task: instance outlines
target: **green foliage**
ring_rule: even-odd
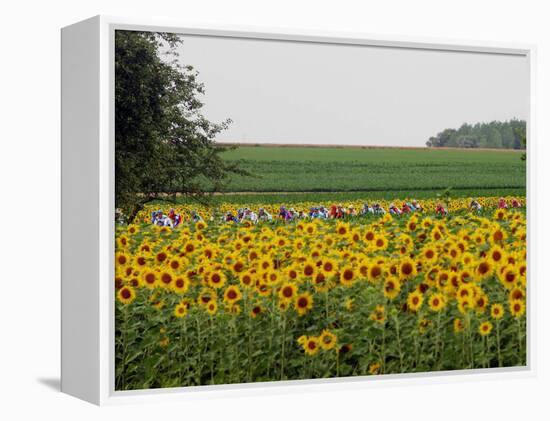
[[[487,123],[479,123],[472,125],[465,123],[458,129],[446,129],[429,139],[425,144],[429,147],[485,148],[504,149],[525,149],[525,132],[526,122],[522,120],[513,119],[505,122],[494,121]]]
[[[258,176],[254,177],[233,176],[226,188],[226,192],[363,192],[394,196],[398,191],[410,191],[412,196],[425,192],[439,191],[451,186],[454,191],[470,191],[477,195],[487,195],[489,190],[524,189],[526,181],[525,164],[519,160],[519,153],[511,151],[502,152],[469,150],[409,149],[317,148],[299,147],[262,147],[242,146],[224,155],[228,161],[238,162],[240,167]]]
[[[515,138],[516,138],[518,143],[521,145],[522,149],[525,149],[527,141],[526,129],[525,125],[520,127],[516,127],[514,130]],[[521,158],[524,162],[526,160],[526,153],[522,154]]]
[[[116,31],[115,44],[115,196],[116,206],[121,208],[132,218],[145,203],[163,194],[184,193],[199,199],[204,199],[203,182],[207,179],[212,190],[219,190],[230,173],[239,172],[235,165],[224,161],[219,154],[225,149],[217,147],[213,141],[216,134],[228,127],[230,119],[218,124],[211,123],[201,113],[202,103],[198,97],[204,93],[204,87],[197,79],[197,74],[192,67],[179,65],[177,49],[183,41],[177,35],[171,34],[130,31]]]
[[[399,200],[404,198],[425,199],[429,199],[434,197],[434,190],[395,190],[397,191],[349,192],[321,192],[299,193],[275,193],[257,194],[253,193],[235,194],[225,194],[213,196],[210,201],[212,206],[219,206],[223,204],[236,204],[240,205],[261,204],[289,204],[308,202],[315,202],[321,204],[335,203],[359,200],[369,202],[383,200]],[[499,189],[473,189],[453,190],[453,197],[457,198],[462,197],[499,196],[525,196],[525,188],[513,189],[501,188]],[[177,202],[182,204],[191,202],[187,197],[177,197]],[[162,208],[162,202],[157,202],[158,206]]]

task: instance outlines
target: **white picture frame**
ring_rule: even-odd
[[[386,375],[373,378],[362,377],[195,387],[125,392],[114,390],[114,227],[114,30],[143,30],[186,34],[348,45],[363,45],[425,50],[465,51],[482,53],[523,55],[530,61],[530,107],[527,127],[529,140],[528,154],[536,153],[536,140],[534,136],[534,63],[536,52],[534,45],[516,45],[497,43],[379,37],[373,35],[303,31],[288,32],[272,28],[261,29],[235,26],[196,25],[168,21],[97,16],[61,29],[62,73],[62,300],[61,391],[98,405],[111,404],[208,398],[218,396],[238,396],[271,393],[289,393],[357,387],[378,387],[394,383],[410,385],[456,381],[476,381],[489,378],[510,378],[532,376],[536,373],[536,358],[534,354],[533,319],[535,300],[530,299],[535,292],[536,282],[528,271],[527,366],[519,368],[487,369],[419,374]],[[527,170],[528,221],[535,199],[531,196],[533,167],[531,162]],[[530,222],[528,228],[529,243],[533,241],[534,231]],[[529,256],[528,267],[533,265]]]

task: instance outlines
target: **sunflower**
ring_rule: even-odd
[[[263,311],[261,304],[254,304],[251,309],[250,312],[250,316],[253,318],[255,318],[259,316]]]
[[[510,312],[514,317],[518,318],[525,314],[526,306],[524,301],[522,300],[514,300],[509,303]]]
[[[458,288],[456,292],[456,299],[458,300],[462,300],[466,299],[473,300],[474,296],[474,290],[471,284],[463,284],[458,287]]]
[[[271,294],[272,288],[265,283],[266,282],[260,280],[256,282],[256,289],[257,293],[261,296],[267,297]]]
[[[367,277],[368,279],[369,266],[367,261],[365,260],[360,260],[357,268],[357,272],[359,276],[366,279]]]
[[[313,236],[317,231],[317,227],[316,225],[312,223],[309,223],[304,225],[303,229],[308,235]]]
[[[418,311],[421,307],[423,303],[424,298],[422,293],[420,291],[416,290],[408,294],[407,301],[407,305],[408,309],[414,312]]]
[[[182,276],[176,276],[173,281],[172,284],[172,290],[177,293],[180,294],[185,294],[187,291],[189,287],[189,283],[186,277]]]
[[[466,314],[468,311],[473,309],[474,307],[474,303],[472,298],[468,297],[465,298],[457,299],[457,307],[458,311],[462,314]]]
[[[214,287],[212,288],[218,289],[222,288],[225,284],[226,280],[226,276],[225,275],[222,271],[218,270],[214,270],[213,272],[209,274],[208,278],[208,282],[209,286]]]
[[[457,247],[459,246],[454,245],[450,247],[447,252],[448,257],[453,261],[457,261],[460,257],[461,252],[460,248]]]
[[[367,243],[372,243],[374,240],[376,236],[376,233],[374,229],[373,228],[369,228],[364,232],[363,236],[363,240]]]
[[[320,347],[324,350],[330,350],[334,348],[336,346],[337,342],[337,336],[333,333],[326,329],[324,329],[321,333],[318,339]]]
[[[461,259],[461,263],[463,267],[469,267],[473,265],[474,261],[474,257],[472,253],[468,252],[464,252]]]
[[[182,266],[182,264],[180,260],[176,258],[175,258],[168,260],[168,265],[170,269],[174,271],[178,271]]]
[[[280,273],[275,270],[271,270],[264,273],[264,278],[266,282],[270,285],[274,285],[278,283],[280,280]]]
[[[373,312],[372,311],[369,317],[369,318],[374,321],[380,324],[384,324],[385,320],[385,307],[381,305],[377,305]]]
[[[298,281],[299,277],[299,270],[293,265],[285,269],[285,274],[288,279],[292,281]]]
[[[164,288],[171,288],[174,277],[173,272],[167,269],[166,270],[162,270],[159,275],[159,285]]]
[[[287,301],[281,301],[281,300],[277,303],[280,312],[286,312],[288,310],[289,306],[289,302]]]
[[[418,321],[418,329],[421,334],[427,331],[427,330],[432,324],[431,320],[424,318],[423,318]]]
[[[150,254],[152,250],[152,246],[146,241],[145,241],[140,245],[139,250],[139,251],[144,253],[146,254]]]
[[[374,240],[374,245],[377,250],[385,250],[388,246],[388,240],[382,235],[377,235]]]
[[[148,257],[144,255],[140,254],[139,254],[135,256],[133,262],[136,267],[141,269],[142,268],[146,267],[149,261]]]
[[[506,216],[507,213],[505,209],[499,208],[494,213],[493,217],[498,220],[504,220]]]
[[[216,301],[214,300],[210,300],[206,306],[206,310],[208,314],[212,316],[216,314],[217,312],[218,306]]]
[[[240,313],[241,315],[242,310],[241,306],[238,304],[226,304],[225,311],[230,314],[236,316],[238,316]]]
[[[443,235],[440,230],[436,227],[434,228],[433,228],[430,235],[433,242],[434,241],[438,241],[442,239],[443,237]]]
[[[349,225],[346,223],[338,222],[336,226],[336,233],[340,236],[346,236],[349,232]]]
[[[306,354],[311,356],[316,354],[319,350],[320,346],[318,337],[308,337],[304,343],[303,346],[304,350]]]
[[[455,333],[459,333],[463,331],[465,327],[465,325],[462,319],[458,318],[455,318],[453,324],[453,329]]]
[[[400,261],[399,266],[399,273],[403,279],[408,279],[415,276],[416,274],[416,267],[415,263],[412,259],[408,258],[405,258]]]
[[[499,270],[498,274],[499,279],[504,287],[509,290],[510,290],[516,286],[519,279],[519,274],[515,267],[511,266],[507,266],[500,272]]]
[[[375,262],[369,267],[368,272],[368,280],[373,283],[377,282],[382,276],[384,272],[384,266],[377,262]]]
[[[378,362],[374,362],[374,363],[369,364],[368,370],[369,374],[374,375],[380,374],[381,366],[382,365]]]
[[[428,245],[423,248],[422,253],[422,258],[428,263],[432,264],[436,262],[438,257],[437,252],[433,246],[429,245]]]
[[[126,253],[122,252],[118,252],[115,257],[115,261],[117,266],[122,267],[127,265],[130,264],[131,260],[130,256]]]
[[[359,243],[361,240],[361,233],[358,229],[354,229],[350,231],[349,237],[351,241],[355,243]]]
[[[304,264],[302,268],[302,275],[306,277],[306,278],[310,278],[315,274],[316,270],[316,265],[314,261],[310,259],[308,259]]]
[[[492,244],[501,244],[506,240],[507,236],[505,232],[500,226],[501,225],[496,225],[491,231],[489,235],[489,239]]]
[[[520,288],[516,287],[509,291],[509,298],[508,298],[510,302],[516,300],[520,300],[525,299],[525,294],[523,290]]]
[[[408,231],[413,232],[417,229],[418,225],[418,218],[417,218],[414,216],[412,216],[407,223],[406,227]]]
[[[161,264],[165,262],[168,258],[168,252],[166,248],[164,248],[155,254],[155,261],[159,264]]]
[[[214,290],[210,288],[203,288],[200,292],[197,299],[198,303],[204,306],[205,306],[212,301],[216,299],[216,294]]]
[[[235,303],[241,299],[242,297],[241,291],[237,285],[231,285],[225,290],[224,297],[224,302],[231,305]]]
[[[385,297],[391,300],[395,298],[399,295],[401,289],[401,285],[399,281],[394,277],[390,277],[384,281],[383,293]]]
[[[487,306],[489,302],[488,299],[487,295],[485,293],[481,293],[481,294],[474,298],[475,303],[474,301],[475,307],[477,312],[481,313],[485,312]]]
[[[284,301],[289,301],[293,300],[297,293],[297,286],[289,282],[285,282],[280,288],[278,294],[280,299]]]
[[[195,228],[198,230],[203,230],[207,228],[207,224],[202,220],[200,220],[195,224]]]
[[[247,271],[247,272],[241,274],[239,277],[240,284],[246,288],[250,288],[253,286],[254,282],[254,275],[251,271]]]
[[[475,273],[476,277],[478,280],[482,280],[487,278],[492,275],[493,271],[493,267],[491,261],[488,259],[484,259],[480,261],[479,262],[475,268]]]
[[[479,331],[480,335],[485,336],[489,335],[491,332],[493,328],[492,322],[486,321],[482,323],[481,323],[479,327]]]
[[[298,314],[301,316],[307,313],[307,311],[311,310],[313,306],[313,298],[311,294],[307,292],[300,294],[296,297],[295,303],[294,301],[295,308]]]
[[[437,312],[441,311],[445,306],[445,298],[443,294],[439,293],[435,293],[430,296],[428,300],[428,304],[431,311]]]
[[[188,311],[188,305],[185,303],[179,302],[175,307],[174,312],[174,316],[178,318],[182,318],[186,316]]]
[[[324,242],[326,246],[331,247],[335,244],[337,240],[335,236],[330,234],[326,234],[324,238]]]
[[[435,280],[436,287],[441,290],[444,290],[449,284],[450,273],[446,270],[438,270]]]
[[[355,269],[351,266],[349,265],[340,269],[339,274],[340,272],[339,279],[341,284],[348,287],[352,286],[354,282],[356,275]]]
[[[236,261],[232,264],[231,269],[232,272],[237,276],[246,269],[246,265],[244,261],[240,259],[236,259]]]
[[[320,266],[322,271],[327,275],[331,275],[335,273],[338,269],[338,264],[335,259],[327,258],[322,260],[321,266]]]
[[[487,255],[491,262],[496,265],[499,266],[506,262],[506,254],[502,248],[498,245],[494,245],[487,253]]]
[[[152,270],[147,270],[143,272],[142,277],[143,285],[144,285],[148,288],[152,289],[156,287],[158,283],[158,274],[156,271]]]
[[[130,286],[124,286],[118,291],[117,296],[118,300],[123,304],[128,304],[135,300],[136,294],[134,288]]]
[[[496,320],[497,320],[501,319],[504,315],[504,307],[500,304],[496,303],[491,306],[490,314],[491,312],[491,317]]]

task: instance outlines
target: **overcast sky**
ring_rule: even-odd
[[[230,117],[234,122],[228,130],[218,135],[218,141],[250,142],[411,146],[424,146],[429,137],[446,128],[457,128],[464,122],[472,123],[513,118],[527,118],[529,94],[528,85],[529,70],[527,57],[517,56],[431,51],[404,49],[236,39],[213,37],[185,36],[180,61],[195,67],[206,88],[204,114],[215,123]]]

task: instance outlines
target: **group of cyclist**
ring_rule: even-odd
[[[352,204],[346,207],[341,204],[334,204],[329,207],[322,205],[312,207],[306,212],[302,210],[296,210],[292,207],[280,206],[278,214],[274,216],[262,207],[256,212],[247,207],[238,209],[236,213],[229,211],[218,217],[220,222],[231,223],[243,223],[247,221],[254,223],[272,221],[276,219],[286,222],[303,219],[342,219],[351,217],[369,215],[383,215],[388,213],[394,216],[424,211],[423,206],[416,200],[403,202],[400,207],[391,202],[387,211],[377,201],[371,204],[365,203],[358,211]],[[181,224],[184,219],[172,209],[166,215],[160,209],[151,213],[151,221],[153,225],[164,226],[174,228]],[[515,198],[511,199],[509,204],[502,196],[498,201],[498,208],[502,209],[522,207],[520,201]],[[439,216],[446,216],[449,212],[443,203],[439,201],[436,205],[435,213]],[[471,198],[469,206],[470,211],[481,212],[483,208],[477,199]],[[190,215],[191,222],[196,223],[204,220],[194,209]],[[213,216],[210,220],[216,220]]]

